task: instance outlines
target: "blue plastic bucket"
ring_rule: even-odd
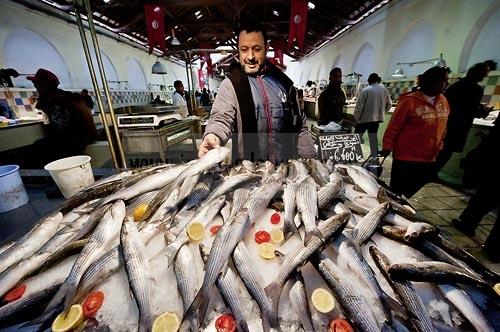
[[[21,206],[27,203],[29,199],[19,173],[19,165],[5,165],[0,167],[0,212],[6,212]]]

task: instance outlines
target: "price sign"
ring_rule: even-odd
[[[330,135],[322,135],[318,136],[318,145],[319,151],[318,151],[320,159],[325,160],[330,158],[339,163],[348,163],[363,162],[363,156],[361,147],[359,134],[332,134]]]

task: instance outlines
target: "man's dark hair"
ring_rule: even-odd
[[[341,73],[342,71],[340,67],[336,67],[334,68],[330,71],[329,76],[332,76],[335,72],[339,72]]]
[[[266,28],[263,24],[257,21],[247,21],[241,23],[237,31],[237,44],[239,44],[239,36],[242,31],[244,31],[248,33],[253,32],[261,32],[263,36],[265,45],[267,45],[268,41],[268,37]]]
[[[183,81],[177,80],[175,81],[174,82],[174,88],[177,88],[184,84],[181,82]]]
[[[368,78],[368,80],[367,80],[369,84],[375,83],[379,83],[381,82],[381,78],[379,77],[377,73],[371,73]]]
[[[448,69],[445,67],[434,66],[429,69],[419,76],[419,87],[423,89],[429,88],[430,87],[436,82],[444,81],[446,76],[448,73]]]
[[[489,59],[489,60],[484,61],[484,65],[485,63],[488,67],[490,71],[495,71],[497,68],[497,62],[493,60]]]
[[[477,63],[468,69],[466,76],[467,77],[477,82],[481,81],[487,76],[489,68],[487,64],[485,63]]]
[[[88,94],[88,90],[86,89],[82,89],[81,92],[83,94]]]

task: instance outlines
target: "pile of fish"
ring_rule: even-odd
[[[87,320],[84,330],[151,331],[154,320],[163,313],[172,312],[179,318],[181,331],[215,330],[213,321],[222,314],[229,313],[234,316],[239,331],[335,331],[330,323],[338,318],[344,318],[355,331],[435,331],[464,330],[493,331],[500,328],[498,302],[494,287],[500,278],[469,254],[450,241],[433,226],[418,216],[408,203],[390,192],[362,167],[321,162],[315,159],[295,160],[276,166],[269,162],[255,164],[246,160],[239,166],[224,165],[231,151],[222,147],[210,151],[200,159],[179,165],[157,165],[145,169],[125,171],[100,180],[66,201],[58,210],[41,219],[34,228],[17,241],[0,248],[0,327],[17,324],[18,328],[48,328],[58,314],[83,301],[90,292],[98,290],[104,294],[103,304],[93,319]],[[281,216],[280,226],[286,240],[276,248],[274,259],[266,260],[258,255],[254,236],[257,231],[270,227],[269,216],[275,212]],[[333,295],[335,306],[329,313],[320,312],[311,302],[311,292],[320,286]],[[207,233],[202,241],[191,241],[186,231],[192,222],[200,222]],[[24,291],[18,299],[6,301],[5,294],[22,284]],[[140,220],[134,220],[134,211],[142,204],[147,204],[147,209]],[[222,226],[212,236],[208,231],[213,224]],[[26,312],[37,315],[26,322]]]

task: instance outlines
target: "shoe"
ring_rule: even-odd
[[[470,237],[474,237],[475,235],[475,228],[473,228],[463,222],[458,219],[452,219],[452,221],[451,222],[454,227],[464,234]]]

